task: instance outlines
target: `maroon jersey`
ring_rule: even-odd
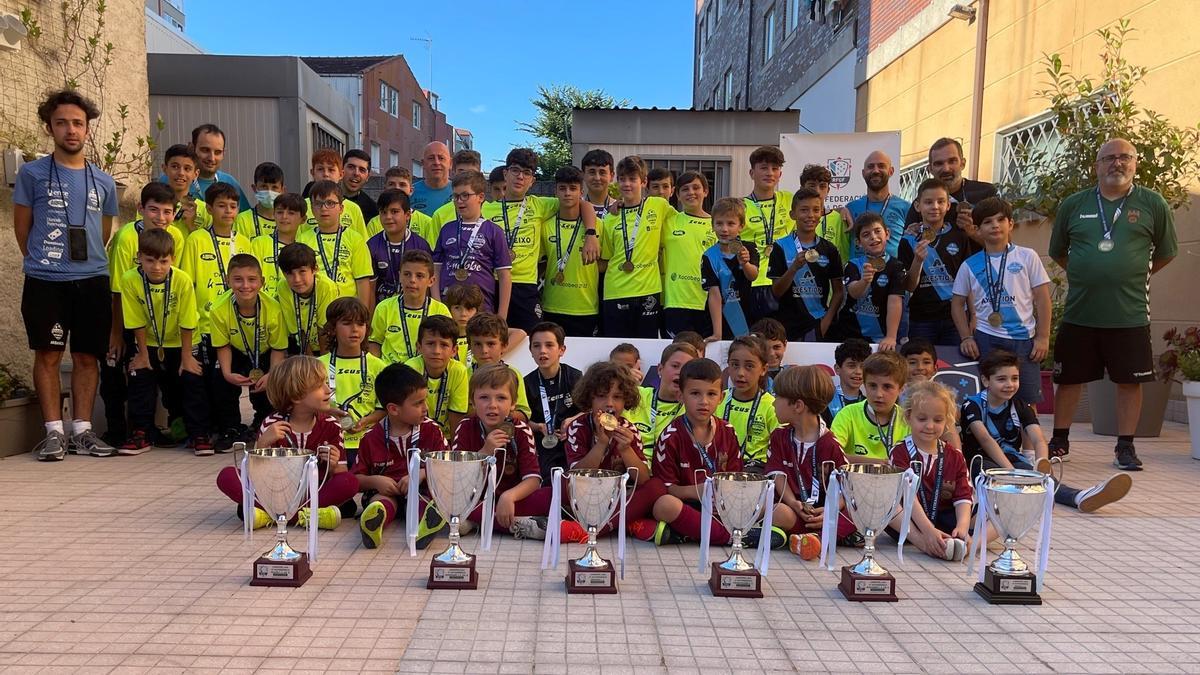
[[[589,453],[594,442],[594,415],[584,414],[575,419],[568,428],[565,450],[568,469],[572,467]],[[610,441],[605,455],[596,468],[625,472],[626,468],[618,450],[615,437],[610,437]],[[617,417],[619,425],[633,432],[632,450],[636,456],[642,454],[640,435],[635,425],[623,417]]]
[[[334,416],[327,414],[318,414],[310,431],[306,433],[291,432],[270,447],[288,447],[305,448],[315,452],[322,445],[330,445],[340,462],[345,460],[345,454],[343,444],[343,432]],[[265,418],[259,430],[260,435],[272,424],[282,421],[289,421],[290,415],[275,412]]]
[[[902,469],[909,468],[913,460],[918,459],[923,462],[923,473],[917,496],[917,504],[923,507],[931,520],[944,509],[952,509],[959,503],[973,501],[973,491],[969,480],[967,463],[960,449],[943,445],[940,455],[932,458],[917,450],[915,444],[910,448],[907,442],[911,437],[893,447],[890,453],[890,460],[893,465]],[[935,505],[931,498],[937,490],[939,467],[941,471],[941,484]]]
[[[685,416],[679,416],[664,428],[657,442],[653,459],[652,474],[668,485],[690,486],[702,484],[706,478],[717,472],[735,472],[744,469],[740,449],[733,427],[721,419],[714,417],[715,429],[710,443],[701,450],[688,429]]]
[[[521,420],[513,420],[515,435],[506,448],[497,449],[495,453],[498,473],[497,495],[514,487],[523,480],[531,477],[540,479],[541,473],[533,433],[527,423]],[[474,414],[462,420],[455,431],[451,446],[453,451],[474,452],[481,452],[486,434],[479,418]]]
[[[366,433],[360,442],[356,463],[352,470],[357,475],[384,475],[396,481],[407,479],[409,453],[412,448],[418,448],[423,452],[430,452],[446,450],[446,443],[439,424],[428,418],[424,419],[411,433],[398,439],[389,438],[389,427],[386,417],[381,423],[376,425]]]
[[[770,435],[765,473],[778,471],[786,474],[788,487],[803,502],[813,495],[817,496],[817,506],[824,505],[825,487],[828,477],[824,469],[826,461],[833,462],[835,469],[847,464],[846,456],[833,434],[822,425],[823,432],[814,444],[802,444],[795,439],[790,425],[784,425],[774,430]]]

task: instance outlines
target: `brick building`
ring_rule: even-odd
[[[383,173],[389,166],[406,166],[419,176],[421,152],[425,145],[436,140],[454,148],[454,132],[444,113],[437,110],[436,95],[422,89],[403,55],[354,57],[302,57],[303,61],[328,83],[343,94],[355,106],[357,125],[354,131],[352,144],[369,152],[372,157],[372,168],[375,173]]]

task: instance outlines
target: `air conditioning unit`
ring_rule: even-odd
[[[0,14],[0,51],[9,50],[15,51],[20,49],[20,43],[27,36],[28,31],[18,15],[10,14]]]

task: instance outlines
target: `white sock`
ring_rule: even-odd
[[[44,424],[47,434],[53,432],[64,433],[64,425],[62,420],[58,420],[54,421],[45,422]]]
[[[78,435],[84,432],[92,429],[92,425],[90,421],[76,419],[72,421],[72,429],[73,435]]]

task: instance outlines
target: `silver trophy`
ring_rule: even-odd
[[[248,526],[254,519],[255,500],[277,523],[276,546],[256,561],[251,585],[280,586],[301,586],[312,574],[309,564],[309,556],[315,558],[316,486],[316,453],[304,448],[271,447],[247,449],[241,464],[242,472],[244,520]],[[306,489],[309,504],[315,513],[310,521],[309,554],[297,552],[287,543],[287,524],[306,500]]]
[[[599,555],[596,549],[598,531],[611,519],[613,514],[625,499],[625,487],[629,474],[610,470],[592,469],[577,469],[567,472],[566,476],[569,487],[568,500],[576,520],[587,530],[588,540],[584,555],[577,560],[569,561],[570,571],[567,578],[568,593],[617,593],[616,578],[612,563]]]
[[[1004,551],[980,572],[975,591],[992,604],[1040,604],[1038,577],[1015,550],[1016,542],[1041,522],[1043,527],[1039,543],[1039,572],[1044,575],[1048,550],[1054,490],[1053,477],[1036,471],[1016,469],[989,469],[980,474],[976,482],[980,515],[977,519],[974,535],[980,566],[986,561],[987,522],[991,521],[1003,539]]]
[[[756,525],[765,519],[760,544],[766,542],[769,551],[770,521],[774,503],[774,477],[745,472],[717,472],[707,481],[702,506],[702,532],[700,568],[702,572],[707,562],[708,536],[710,530],[713,504],[720,521],[730,533],[732,550],[728,559],[720,563],[712,562],[709,584],[714,595],[734,597],[762,597],[760,573],[765,572],[766,561],[761,544],[759,554],[764,570],[757,569],[756,565],[743,557],[743,538]]]
[[[822,539],[822,565],[828,557],[832,561],[832,550],[836,534],[838,516],[838,496],[843,495],[849,515],[864,538],[864,553],[862,559],[854,565],[842,567],[842,576],[839,588],[847,599],[855,601],[896,601],[895,578],[875,560],[876,540],[879,533],[895,518],[904,504],[900,547],[906,537],[913,500],[911,494],[915,488],[915,474],[889,465],[869,463],[848,464],[830,475]]]
[[[478,452],[438,451],[422,455],[426,468],[426,482],[436,508],[449,523],[449,546],[432,559],[427,588],[473,589],[478,585],[478,575],[475,569],[476,556],[463,551],[460,545],[460,522],[484,499],[485,506],[481,526],[484,550],[489,548],[492,525],[492,506],[495,484],[495,458]]]

